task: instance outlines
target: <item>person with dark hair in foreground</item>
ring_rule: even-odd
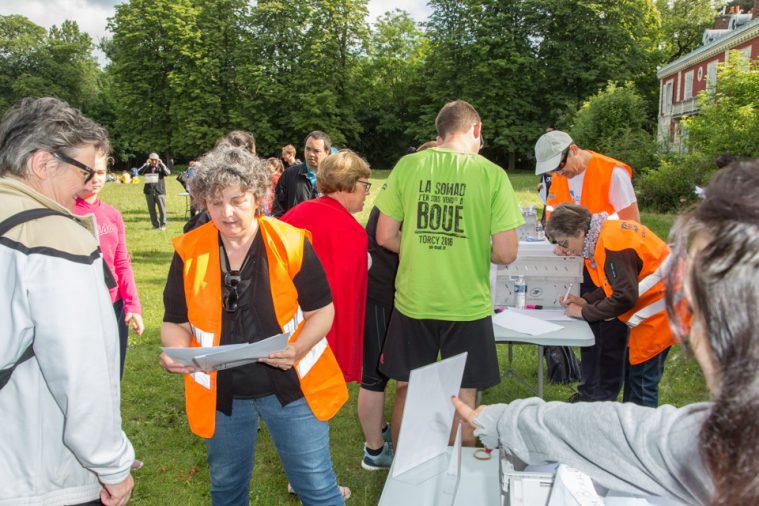
[[[759,405],[759,319],[759,193],[759,160],[734,163],[716,173],[705,193],[705,199],[692,212],[680,217],[671,234],[674,243],[666,290],[667,309],[676,334],[701,367],[714,400],[678,408],[668,405],[650,409],[632,404],[544,402],[536,398],[472,409],[454,397],[453,401],[460,415],[471,423],[487,448],[504,447],[525,464],[560,462],[584,471],[603,487],[629,493],[662,496],[690,504],[737,506],[759,504],[759,425],[755,422]]]

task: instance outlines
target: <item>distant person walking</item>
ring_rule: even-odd
[[[289,144],[282,148],[281,153],[281,158],[287,168],[292,165],[302,163],[297,157],[296,149],[293,145]]]
[[[286,168],[279,180],[274,192],[274,201],[272,207],[272,215],[279,218],[299,203],[319,196],[316,186],[316,174],[318,170],[319,163],[330,154],[332,144],[329,136],[321,131],[313,131],[305,138],[305,162],[292,165]]]
[[[162,231],[166,229],[166,208],[165,201],[166,195],[164,178],[170,174],[170,170],[161,160],[158,154],[154,152],[149,155],[147,161],[138,170],[138,174],[144,177],[144,191],[152,225],[154,229],[160,228]],[[156,206],[158,210],[156,214]]]

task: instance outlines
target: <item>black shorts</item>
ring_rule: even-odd
[[[390,379],[379,370],[380,359],[393,309],[367,300],[366,307],[363,350],[363,365],[361,387],[370,391],[383,392]]]
[[[380,370],[391,378],[401,381],[408,381],[410,370],[435,362],[439,355],[444,359],[464,352],[468,352],[461,388],[486,388],[500,383],[500,376],[491,317],[489,316],[475,321],[450,321],[427,319],[418,320],[406,316],[395,310],[392,315],[381,360]]]

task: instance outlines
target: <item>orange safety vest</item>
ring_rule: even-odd
[[[606,212],[610,215],[616,212],[609,200],[610,186],[614,167],[624,168],[632,179],[632,170],[630,166],[610,157],[590,151],[593,155],[586,168],[582,188],[580,204],[594,214]],[[550,213],[559,205],[563,203],[575,203],[570,193],[568,179],[564,176],[554,175],[546,201],[546,218],[550,217]]]
[[[602,226],[594,253],[596,268],[592,268],[587,258],[585,264],[594,283],[603,289],[607,297],[612,296],[613,290],[606,276],[604,268],[607,250],[614,251],[633,249],[642,260],[643,266],[638,276],[638,300],[633,308],[617,317],[631,328],[629,347],[629,360],[632,365],[637,365],[655,356],[676,342],[669,324],[665,304],[665,277],[668,266],[670,251],[668,245],[642,224],[629,220],[607,220]]]
[[[218,231],[211,222],[174,239],[174,247],[184,263],[184,286],[188,312],[188,319],[192,329],[191,347],[206,346],[219,346],[221,333],[222,299]],[[291,332],[290,342],[296,341],[303,324],[303,315],[298,303],[298,295],[292,279],[301,269],[304,237],[310,236],[308,232],[270,218],[262,217],[258,219],[259,232],[263,237],[268,263],[270,287],[277,320],[283,332]],[[348,399],[347,389],[342,373],[325,337],[315,344],[308,353],[294,365],[300,381],[300,387],[309,406],[317,419],[324,421],[331,419]],[[211,438],[215,431],[216,393],[217,372],[185,374],[186,412],[192,432],[204,438]]]

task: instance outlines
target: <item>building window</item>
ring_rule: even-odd
[[[746,47],[738,50],[739,55],[744,59],[741,64],[741,68],[745,71],[749,69],[751,57],[751,51],[752,47],[750,45]]]
[[[693,95],[693,71],[688,71],[690,72],[685,73],[684,80],[684,100],[692,99]]]
[[[664,91],[664,95],[663,99],[664,101],[663,105],[662,110],[665,115],[671,115],[672,111],[673,93],[673,81],[671,80],[665,84]]]
[[[707,66],[707,80],[706,87],[707,91],[711,91],[714,87],[716,83],[717,75],[717,69],[718,61],[711,61]]]

